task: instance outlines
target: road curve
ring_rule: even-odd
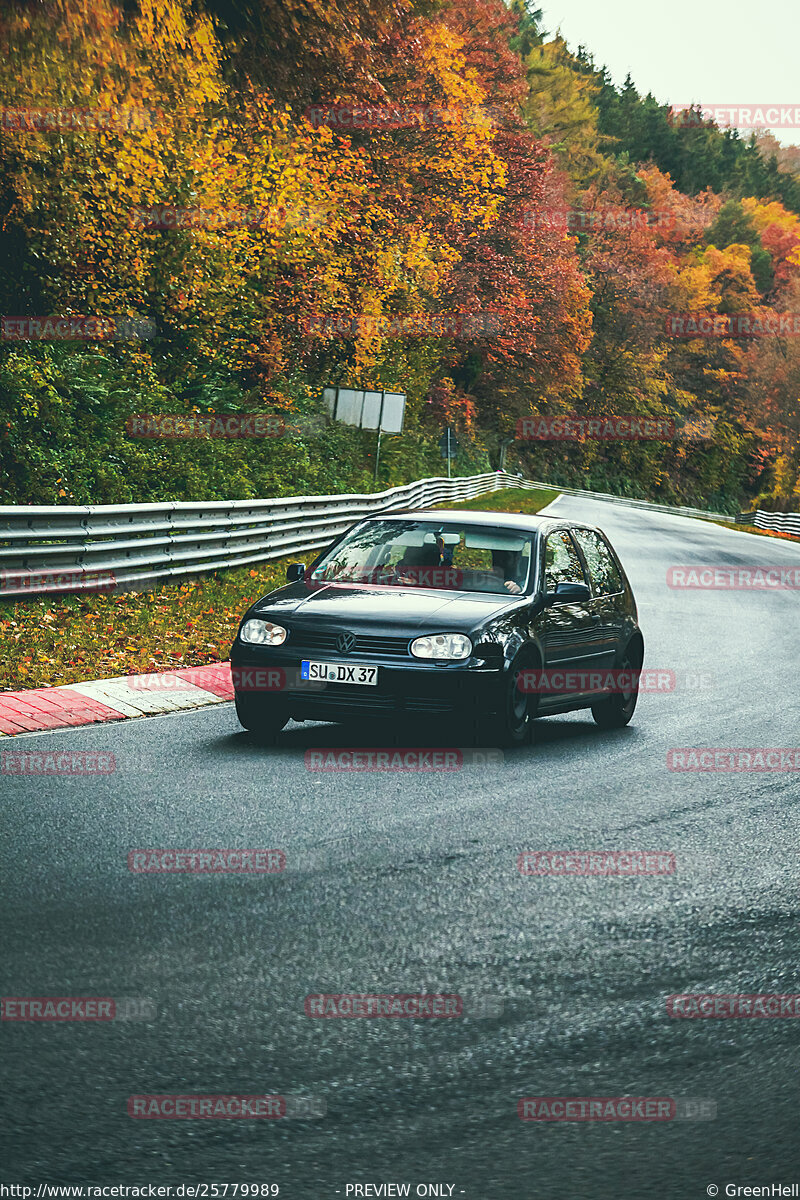
[[[674,590],[666,582],[670,565],[800,566],[800,546],[674,516],[562,496],[548,511],[596,523],[609,534],[635,587],[648,665],[676,672],[676,691],[642,696],[631,727],[603,734],[585,713],[537,722],[534,745],[506,753],[504,763],[417,774],[310,772],[303,757],[308,748],[386,745],[387,736],[363,726],[289,725],[275,749],[260,748],[238,728],[232,704],[149,719],[14,738],[14,749],[113,751],[116,773],[90,778],[3,776],[3,996],[146,996],[157,1006],[155,1019],[112,1023],[2,1023],[5,1122],[12,1135],[1,1177],[13,1182],[106,1183],[277,1182],[286,1198],[344,1197],[347,1184],[445,1184],[472,1200],[700,1197],[713,1185],[784,1183],[800,1180],[797,1098],[799,1019],[679,1020],[667,1015],[671,993],[800,993],[798,771],[703,773],[666,768],[671,747],[800,747],[797,669],[800,658],[800,590]],[[305,1094],[325,1100],[324,1117],[278,1121],[131,1120],[126,1097],[145,1093]],[[304,997],[319,992],[443,992],[502,1000],[501,1013],[448,1020],[313,1020],[304,1014]],[[625,1096],[701,1099],[717,1105],[715,1119],[630,1123],[521,1122],[516,1103],[522,1096]],[[137,847],[277,847],[287,854],[286,872],[267,876],[149,875],[128,871],[127,852]],[[520,851],[565,849],[674,851],[675,874],[624,878],[524,878],[516,868]]]

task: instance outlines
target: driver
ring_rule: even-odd
[[[415,586],[423,586],[424,568],[434,568],[440,565],[441,554],[438,544],[425,544],[421,546],[410,546],[405,549],[403,556],[396,565],[395,572],[399,582]]]
[[[503,550],[492,550],[492,572],[503,581],[503,587],[512,594],[516,595],[521,594],[522,588],[518,581],[522,573],[519,552]]]

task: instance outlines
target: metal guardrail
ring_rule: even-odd
[[[108,588],[131,590],[205,571],[241,566],[299,553],[318,552],[358,519],[373,514],[468,499],[504,486],[534,486],[506,473],[493,472],[466,478],[430,478],[375,494],[290,497],[265,500],[78,506],[16,506],[0,508],[0,596],[9,597],[42,593],[93,591]]]
[[[771,512],[760,509],[750,513],[740,513],[737,517],[737,523],[750,525],[760,529],[789,534],[800,537],[800,513],[783,513]]]
[[[565,495],[612,502],[619,505],[655,512],[701,518],[732,523],[738,519],[731,515],[684,506],[671,506],[635,498],[621,497],[610,494],[593,492],[534,481],[528,481],[528,486],[554,489]]]
[[[81,506],[17,506],[0,508],[0,597],[70,592],[143,589],[167,580],[294,555],[318,552],[359,518],[379,513],[464,500],[508,486],[527,489],[553,488],[552,484],[528,480],[501,471],[453,479],[432,477],[374,494],[291,497],[263,500]],[[555,487],[555,491],[657,511],[730,520],[734,518],[687,508],[673,508],[609,495]]]

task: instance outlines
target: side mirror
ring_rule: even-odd
[[[306,571],[306,563],[292,563],[287,567],[286,576],[288,582],[294,582],[302,579]]]
[[[550,605],[556,603],[577,603],[586,602],[591,599],[591,593],[589,587],[584,583],[561,582],[556,587],[555,592],[546,592],[545,597],[545,604]]]

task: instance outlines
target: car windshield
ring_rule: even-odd
[[[321,559],[311,573],[311,581],[327,583],[354,583],[409,588],[429,588],[503,594],[521,594],[529,577],[532,552],[532,537],[506,530],[477,526],[445,524],[410,519],[374,520],[356,528]]]

